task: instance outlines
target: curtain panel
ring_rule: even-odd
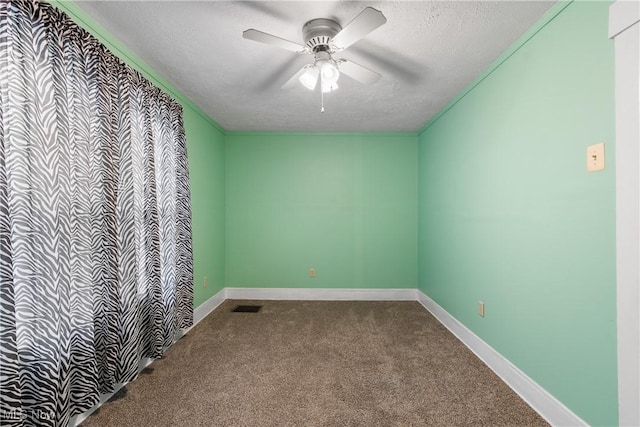
[[[0,0],[0,425],[67,425],[71,417],[87,410],[99,401],[100,393],[112,392],[116,384],[133,380],[143,357],[159,358],[178,331],[193,324],[193,274],[190,195],[185,137],[181,106],[110,52],[90,34],[73,23],[65,14],[45,3],[26,0]]]

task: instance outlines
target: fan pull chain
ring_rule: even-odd
[[[324,93],[321,89],[321,113],[324,113],[325,112],[324,105]]]

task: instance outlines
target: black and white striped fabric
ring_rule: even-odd
[[[101,392],[113,391],[114,385],[135,378],[141,357],[159,357],[181,329],[193,325],[193,283],[190,196],[185,138],[181,106],[108,51],[102,44],[49,4],[27,0],[0,0],[0,426],[67,425],[71,417],[97,404]]]

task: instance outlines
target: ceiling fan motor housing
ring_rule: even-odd
[[[331,41],[334,36],[339,33],[342,28],[336,21],[324,18],[310,20],[304,25],[302,30],[303,34],[303,38],[307,47],[315,53],[322,51],[333,53],[334,50],[330,44]]]

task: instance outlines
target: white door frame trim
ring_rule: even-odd
[[[640,3],[633,1],[618,1],[610,6],[609,15],[609,38],[614,39],[615,49],[616,156],[616,281],[617,299],[618,405],[619,425],[624,426],[640,426],[640,239],[640,86]]]

